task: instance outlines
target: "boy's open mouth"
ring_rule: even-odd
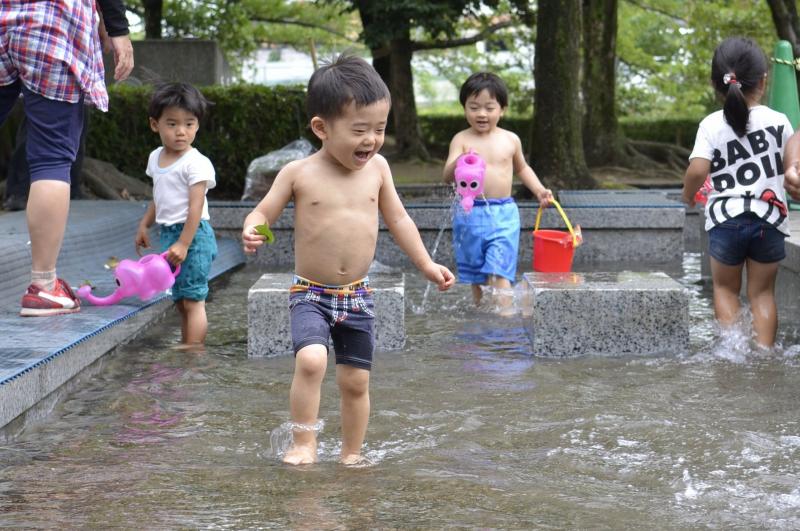
[[[359,150],[355,152],[355,158],[360,161],[364,162],[368,160],[372,152],[371,150],[367,151],[363,150]]]

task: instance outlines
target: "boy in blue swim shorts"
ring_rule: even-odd
[[[181,269],[172,288],[172,297],[182,317],[182,344],[187,346],[203,344],[207,333],[207,321],[205,303],[208,293],[208,277],[211,265],[217,253],[216,237],[209,221],[207,190],[215,187],[215,173],[212,162],[191,146],[208,105],[207,101],[197,89],[187,83],[169,83],[157,87],[152,95],[148,111],[151,129],[160,135],[162,145],[150,154],[146,172],[153,180],[153,198],[140,223],[135,240],[137,250],[150,247],[148,228],[154,223],[159,223],[161,251],[166,253],[166,259],[174,266],[180,265]]]
[[[293,443],[282,459],[292,465],[314,463],[317,458],[316,429],[323,380],[326,372],[329,343],[333,343],[336,365],[336,379],[340,393],[342,437],[341,462],[350,465],[362,463],[361,448],[365,437],[370,408],[369,383],[374,347],[374,306],[367,274],[375,253],[380,214],[393,238],[424,276],[444,291],[456,281],[449,269],[432,261],[414,224],[398,196],[387,161],[378,153],[382,146],[390,107],[390,92],[375,70],[363,59],[345,55],[315,71],[308,83],[307,106],[311,131],[321,140],[322,148],[310,156],[287,164],[278,174],[266,196],[245,219],[242,236],[245,253],[253,254],[266,240],[254,227],[266,223],[274,223],[290,200],[294,201],[295,275],[289,296],[292,341],[295,354],[295,369],[290,391],[290,412],[293,428]]]
[[[551,190],[545,188],[524,158],[520,139],[516,134],[497,126],[508,105],[508,91],[502,80],[493,73],[479,72],[470,76],[461,87],[460,100],[470,127],[456,134],[450,143],[449,154],[443,172],[445,182],[453,183],[456,163],[463,154],[474,151],[486,161],[483,199],[476,199],[469,214],[458,206],[453,218],[453,241],[459,282],[471,284],[475,304],[481,303],[483,286],[489,286],[497,297],[496,302],[507,309],[512,299],[505,295],[515,280],[519,246],[520,222],[518,207],[511,196],[513,176],[517,175],[543,206],[547,206],[553,197]]]

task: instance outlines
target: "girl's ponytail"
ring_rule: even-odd
[[[747,133],[747,126],[749,119],[749,111],[747,96],[758,89],[767,71],[767,63],[765,55],[756,43],[748,39],[737,37],[727,39],[720,44],[715,51],[712,63],[711,79],[716,91],[724,97],[723,113],[726,121],[740,138]]]
[[[723,111],[725,119],[739,138],[746,134],[749,117],[749,109],[746,98],[742,91],[742,86],[733,73],[728,73],[723,76],[723,81],[727,87],[727,93],[725,96]]]

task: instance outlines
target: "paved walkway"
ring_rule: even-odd
[[[35,318],[23,318],[18,315],[21,296],[29,283],[30,265],[30,250],[24,211],[0,215],[0,339],[0,428],[35,404],[92,362],[119,344],[128,340],[172,305],[170,298],[163,294],[145,302],[135,298],[124,299],[120,304],[109,306],[93,306],[84,301],[81,311],[75,314]],[[146,203],[120,201],[73,201],[57,273],[75,288],[89,280],[98,295],[109,295],[116,287],[112,271],[105,266],[111,257],[137,259],[133,242],[138,223],[146,207]],[[219,254],[212,267],[211,279],[244,263],[244,256],[238,243],[230,239],[219,239]]]

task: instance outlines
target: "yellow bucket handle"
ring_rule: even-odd
[[[572,237],[573,247],[577,247],[577,238],[573,228],[571,224],[559,203],[555,199],[551,199],[550,202],[555,205],[560,214],[564,221]],[[534,233],[538,230],[543,210],[541,204],[540,204],[538,209],[534,229]]]

